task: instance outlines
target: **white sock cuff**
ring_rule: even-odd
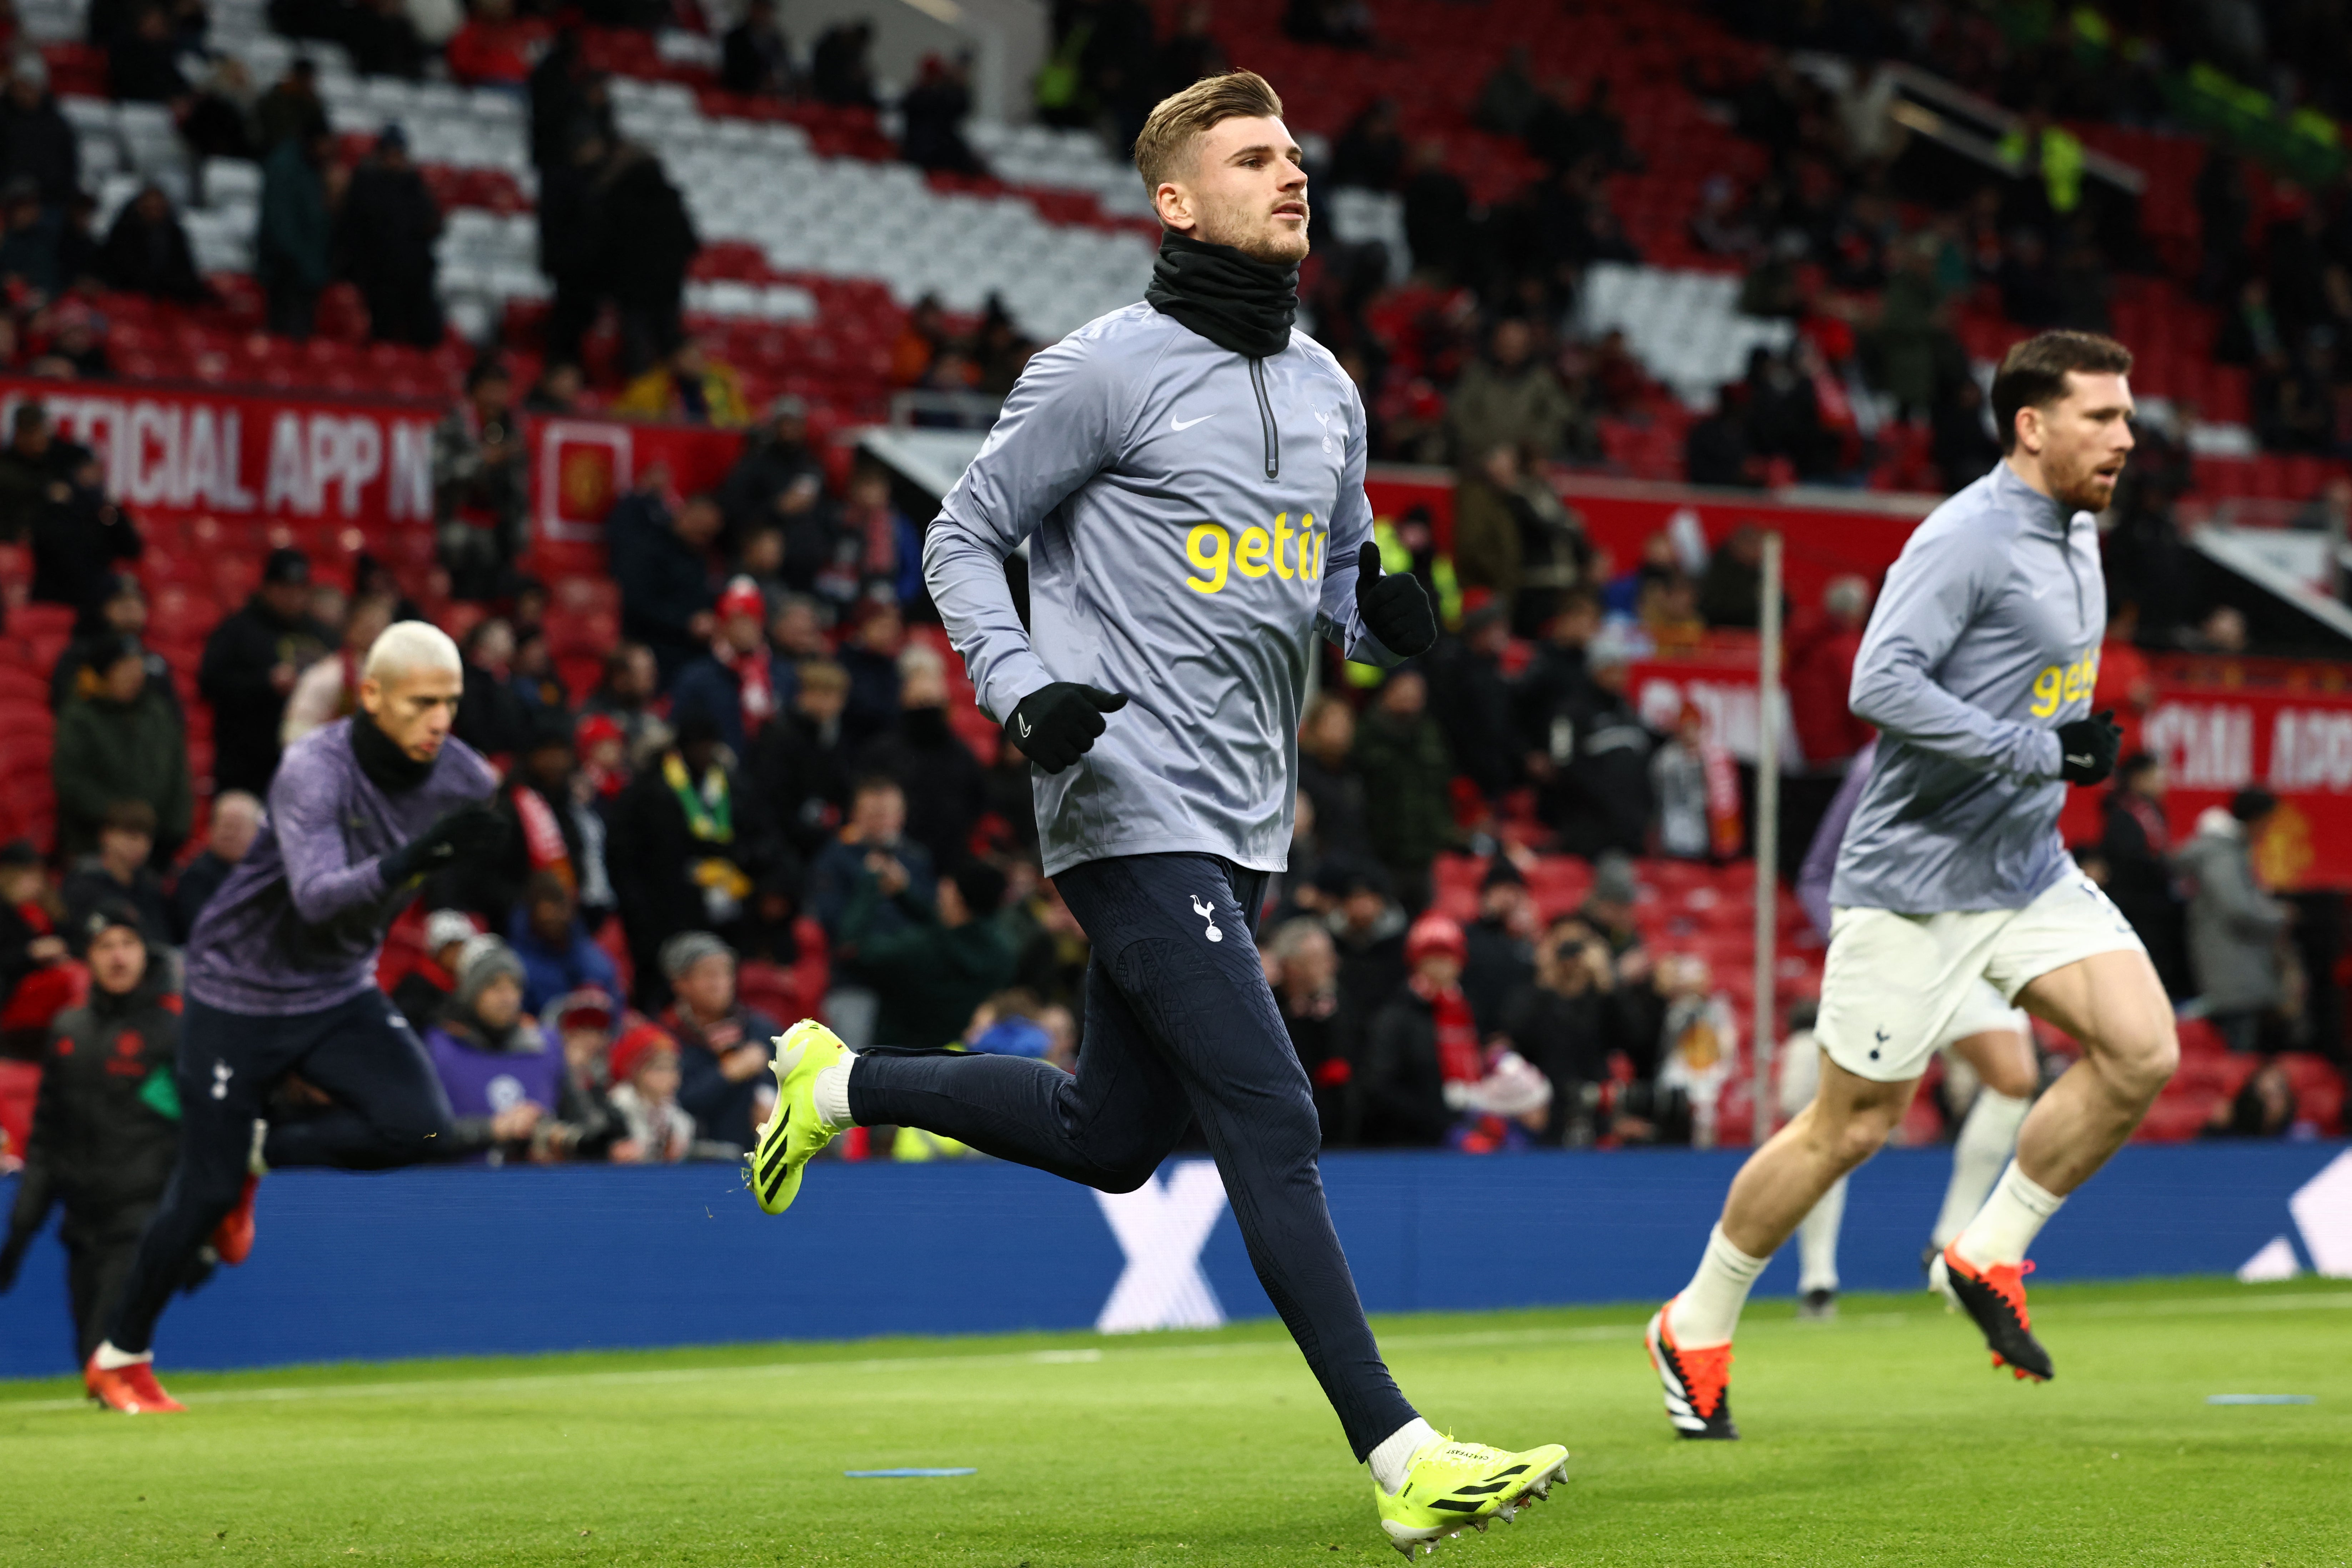
[[[835,1128],[845,1128],[853,1124],[849,1105],[848,1089],[850,1076],[857,1058],[853,1053],[817,1074],[812,1085],[812,1097],[817,1114],[825,1123]]]
[[[151,1363],[153,1359],[153,1352],[132,1353],[118,1350],[110,1341],[103,1341],[93,1353],[93,1361],[99,1369],[110,1371],[135,1364]]]
[[[1413,1456],[1430,1444],[1440,1440],[1442,1436],[1423,1418],[1417,1416],[1380,1442],[1367,1458],[1367,1463],[1382,1491],[1393,1497],[1404,1485]]]
[[[1730,1241],[1718,1222],[1711,1230],[1707,1245],[1707,1254],[1717,1265],[1744,1282],[1752,1282],[1761,1272],[1769,1261],[1769,1258],[1756,1258],[1745,1253]]]
[[[2052,1193],[2025,1174],[2013,1158],[2004,1172],[1999,1188],[2040,1219],[2046,1220],[2053,1215],[2065,1200],[2063,1195]]]

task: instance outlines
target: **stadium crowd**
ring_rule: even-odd
[[[495,1127],[496,1159],[657,1161],[731,1155],[751,1141],[780,1005],[821,1006],[853,1045],[949,1046],[1075,1061],[1086,939],[1037,868],[1026,761],[971,712],[921,588],[920,523],[878,467],[832,465],[801,396],[766,397],[687,327],[682,291],[701,241],[660,159],[619,132],[607,83],[566,29],[483,0],[432,45],[401,5],[273,6],[282,31],[339,42],[363,71],[499,84],[527,98],[551,309],[526,338],[481,346],[434,444],[437,563],[412,581],[363,556],[348,587],[284,547],[205,644],[195,687],[212,719],[209,780],[194,775],[180,689],[147,642],[140,522],[33,400],[18,403],[0,459],[0,540],[29,548],[32,597],[80,616],[52,673],[58,842],[0,851],[0,1021],[12,1054],[37,1058],[91,1025],[89,945],[105,931],[135,930],[168,987],[171,952],[253,837],[281,748],[352,710],[363,650],[391,621],[467,605],[461,736],[503,765],[504,853],[434,879],[386,968],[459,1113]],[[1367,689],[1335,663],[1301,725],[1298,831],[1263,929],[1268,973],[1333,1145],[1707,1142],[1740,1075],[1742,1018],[1703,959],[1654,951],[1635,917],[1648,864],[1728,864],[1748,847],[1752,780],[1685,711],[1643,712],[1625,679],[1633,660],[1759,625],[1761,535],[1742,529],[1715,551],[1663,532],[1628,562],[1596,548],[1546,471],[1605,457],[1614,423],[1685,417],[1616,332],[1580,336],[1572,306],[1590,264],[1639,258],[1610,193],[1640,162],[1604,77],[1570,88],[1511,58],[1459,108],[1540,162],[1542,177],[1507,200],[1476,201],[1441,142],[1411,139],[1393,104],[1372,103],[1331,142],[1320,184],[1397,192],[1415,270],[1398,283],[1377,244],[1321,246],[1306,286],[1314,326],[1363,390],[1376,458],[1447,464],[1460,482],[1450,549],[1412,514],[1384,542],[1392,568],[1422,574],[1450,628],[1432,654]],[[1683,437],[1688,478],[1715,485],[1870,482],[1884,465],[1852,395],[1866,388],[1928,439],[1923,482],[1965,484],[1995,456],[1955,306],[1989,287],[2017,324],[2104,326],[2116,242],[2049,169],[1926,213],[1892,188],[1875,123],[1773,53],[1759,70],[1695,83],[1768,158],[1761,179],[1710,183],[1689,241],[1741,270],[1748,309],[1797,322]],[[433,287],[443,211],[395,126],[348,168],[304,63],[260,91],[224,56],[200,81],[204,7],[93,6],[116,97],[165,102],[192,150],[263,163],[256,275],[272,331],[299,339],[348,282],[377,341],[439,352],[454,342]],[[2183,837],[2165,818],[2163,768],[2144,755],[2123,767],[2100,839],[2077,849],[2145,935],[2176,997],[2200,1000],[2234,1048],[2328,1047],[2334,980],[2252,872],[2248,844],[2273,802],[2253,790]],[[0,100],[0,369],[68,379],[110,375],[104,291],[193,305],[213,298],[165,189],[151,184],[99,235],[68,121],[29,51]],[[744,455],[719,486],[682,495],[661,467],[642,471],[606,521],[620,639],[587,691],[560,679],[527,546],[524,413],[592,411],[747,429]],[[2314,195],[2252,249],[2231,239],[2233,154],[2216,153],[2207,291],[2232,303],[2225,345],[2262,368],[2256,431],[2282,449],[2336,451],[2331,333],[2352,321],[2340,190]],[[2187,444],[2149,430],[2109,541],[2113,700],[2130,709],[2134,645],[2244,649],[2244,618],[2200,596],[2178,542]],[[1132,0],[1060,6],[1040,112],[1125,137],[1160,89],[1222,61],[1207,6],[1190,5],[1167,37]],[[1866,731],[1843,700],[1873,590],[1851,576],[1790,611],[1790,703],[1811,776],[1790,784],[1790,863]],[[875,106],[870,34],[845,23],[799,54],[758,2],[721,40],[727,89],[851,110]],[[968,320],[919,302],[889,355],[894,385],[1001,395],[1034,348],[1001,308]],[[931,171],[971,173],[968,82],[943,62],[898,100],[902,155]],[[1528,887],[1537,847],[1590,863],[1589,896],[1548,921]],[[1377,43],[1370,8],[1295,5],[1289,35],[1339,48]],[[2217,1118],[2217,1130],[2282,1133],[2297,1119],[2267,1071]],[[1482,858],[1474,920],[1437,911],[1433,867],[1455,853]],[[952,1155],[938,1140],[871,1129],[842,1144],[851,1157]],[[611,374],[588,370],[600,321],[619,345]]]

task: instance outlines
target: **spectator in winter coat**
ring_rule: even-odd
[[[458,955],[455,988],[424,1037],[425,1046],[458,1122],[486,1127],[491,1163],[529,1154],[533,1130],[550,1114],[563,1090],[564,1061],[522,1009],[523,968],[512,951],[498,937],[484,934],[468,940]]]
[[[106,591],[124,563],[139,560],[144,552],[143,542],[132,520],[104,495],[101,468],[88,450],[69,443],[54,443],[60,462],[72,464],[65,478],[52,481],[41,501],[32,510],[30,533],[34,570],[30,597],[37,601],[69,605],[79,610]]]
[[[50,673],[49,706],[53,713],[60,711],[69,700],[99,695],[102,682],[102,667],[126,635],[138,638],[144,631],[149,618],[146,596],[136,577],[125,573],[110,575],[97,596],[83,605],[69,641]],[[151,647],[147,655],[149,682],[178,706],[170,663]]]
[[[2256,786],[2240,790],[2228,808],[2210,807],[2198,819],[2195,837],[2179,852],[2177,864],[2191,889],[2187,915],[2189,964],[2210,1021],[2234,1051],[2260,1047],[2265,1016],[2277,1010],[2284,996],[2279,955],[2280,941],[2293,920],[2293,908],[2265,894],[2254,871],[2252,845],[2279,802],[2269,791]]]
[[[1372,848],[1411,908],[1427,901],[1430,864],[1436,853],[1459,840],[1449,801],[1454,763],[1442,730],[1427,712],[1427,682],[1418,671],[1409,668],[1394,672],[1359,726],[1352,753],[1353,767],[1364,782]]]
[[[681,1079],[677,1100],[694,1118],[700,1140],[749,1149],[765,1115],[761,1102],[772,1092],[769,1074],[772,1039],[782,1026],[759,1010],[742,1005],[737,992],[736,955],[733,950],[709,931],[689,930],[664,942],[657,962],[676,1000],[660,1020],[677,1042]]]
[[[126,901],[139,912],[142,929],[151,945],[160,948],[171,945],[172,931],[167,895],[152,866],[156,823],[153,809],[144,801],[124,800],[110,805],[100,819],[95,851],[74,861],[59,889],[66,909],[66,929],[77,929],[100,904]]]
[[[1325,920],[1339,958],[1339,985],[1341,1005],[1355,1018],[1368,1021],[1389,999],[1409,973],[1404,946],[1408,920],[1391,898],[1389,878],[1375,865],[1328,864],[1318,875],[1318,887],[1330,906]]]
[[[149,5],[138,10],[126,35],[114,40],[108,50],[108,95],[120,100],[169,104],[188,96],[192,88],[177,64],[179,50],[169,15],[161,5]]]
[[[1543,760],[1548,777],[1538,795],[1538,814],[1561,835],[1561,848],[1591,858],[1610,848],[1638,855],[1646,850],[1651,805],[1649,755],[1654,741],[1626,697],[1628,656],[1622,646],[1598,642],[1586,650],[1587,680],[1577,700],[1553,719]]]
[[[715,627],[709,552],[723,521],[716,501],[703,494],[688,499],[673,515],[663,493],[668,479],[667,468],[656,464],[638,489],[617,500],[604,524],[613,575],[621,587],[623,635],[653,649],[665,690],[686,664],[705,652]]]
[[[58,805],[59,852],[69,858],[94,850],[104,815],[120,802],[138,801],[151,808],[156,823],[154,847],[160,863],[168,864],[191,830],[194,797],[184,731],[176,706],[150,684],[145,650],[134,637],[124,636],[103,667],[99,694],[68,703],[58,717],[50,764]]]
[[[509,942],[522,966],[524,978],[523,1008],[537,1016],[557,998],[590,987],[615,996],[621,992],[617,970],[610,955],[593,942],[581,921],[577,901],[564,881],[552,871],[534,871],[512,915]]]
[[[465,944],[481,932],[471,917],[460,910],[436,910],[425,919],[424,935],[425,955],[392,987],[391,1001],[421,1037],[432,1026],[457,985],[457,973]]]
[[[906,867],[914,896],[919,902],[930,899],[934,878],[933,864],[926,849],[906,837],[906,794],[895,779],[875,776],[856,781],[847,821],[809,867],[807,903],[811,912],[835,942],[841,941],[843,921],[848,905],[864,882],[873,875],[868,860],[877,853]],[[868,914],[868,931],[894,932],[897,925],[895,905],[884,904]]]
[[[682,1162],[695,1151],[697,1126],[695,1120],[677,1101],[682,1081],[679,1047],[668,1033],[652,1022],[641,1022],[624,1034],[613,1047],[610,1104],[620,1126],[609,1157],[616,1163],[666,1163]]]
[[[659,363],[631,381],[611,408],[615,416],[732,428],[747,426],[751,419],[737,373],[729,365],[709,358],[699,340],[689,336],[677,343]]]
[[[367,653],[381,634],[399,617],[399,600],[389,595],[370,593],[353,599],[345,616],[339,651],[317,660],[300,674],[288,700],[279,729],[283,745],[358,710],[361,671]]]
[[[750,577],[738,575],[730,582],[716,603],[717,631],[706,654],[682,667],[671,688],[671,713],[679,719],[690,712],[705,712],[718,723],[723,740],[739,759],[750,760],[764,730],[773,723],[792,699],[796,677],[791,665],[770,649],[765,626],[765,601]]]
[[[951,865],[967,854],[972,832],[985,805],[984,773],[978,760],[949,722],[947,678],[942,658],[928,646],[911,645],[901,654],[902,705],[897,727],[867,743],[858,756],[858,773],[891,777],[899,783],[907,803],[907,834],[927,850],[934,866]]]
[[[29,839],[19,838],[0,846],[0,1048],[14,1056],[28,1055],[38,1047],[56,1011],[73,1001],[81,980],[64,935],[66,907],[48,882],[39,852]]]
[[[868,877],[861,880],[840,918],[841,939],[849,964],[878,994],[878,1008],[872,1043],[884,1046],[941,1047],[958,1038],[976,1008],[1013,977],[1014,953],[997,918],[1006,888],[1003,874],[982,862],[970,859],[940,877],[929,900],[914,894],[908,867],[879,849],[867,855]],[[875,917],[887,903],[898,916],[885,931]]]
[[[103,1338],[128,1277],[141,1235],[158,1204],[177,1157],[181,1108],[175,1083],[181,1012],[164,964],[150,953],[136,910],[110,902],[91,911],[75,933],[91,976],[88,1000],[56,1016],[43,1058],[39,1094],[5,1243],[0,1245],[0,1293],[13,1286],[22,1259],[56,1206],[65,1209],[59,1238],[68,1254],[68,1285],[79,1359],[86,1362]],[[210,1264],[196,1263],[179,1284],[191,1289],[210,1274]]]
[[[511,625],[494,616],[474,625],[463,638],[464,686],[453,734],[487,756],[505,758],[519,752],[530,742],[531,716],[512,682],[515,637]]]
[[[215,778],[217,789],[243,789],[265,798],[278,763],[284,708],[301,671],[333,647],[337,639],[309,615],[310,575],[308,559],[299,550],[274,549],[266,562],[261,584],[244,608],[225,618],[207,639],[197,682],[214,714]]]
[[[752,893],[774,857],[762,803],[743,786],[740,773],[725,761],[716,722],[704,714],[688,714],[678,722],[676,744],[650,763],[612,805],[607,863],[632,956],[639,1005],[650,1011],[667,999],[667,975],[659,957],[670,939],[685,931],[739,931]]]
[[[260,829],[263,807],[259,799],[244,791],[229,791],[214,798],[205,849],[182,870],[172,889],[171,908],[173,941],[184,947],[205,904],[249,850]]]
[[[828,533],[826,511],[821,505],[824,474],[822,464],[807,444],[806,409],[802,398],[781,395],[770,405],[766,419],[749,433],[741,456],[722,483],[719,494],[729,533],[740,542],[760,527],[778,527],[785,532],[786,580],[803,592],[826,554],[823,539],[800,537],[808,529]]]
[[[503,364],[485,359],[468,373],[467,395],[435,430],[434,477],[440,559],[450,573],[452,595],[464,600],[491,600],[512,592],[512,564],[524,547],[529,461],[520,420],[513,412],[513,380]]]
[[[214,293],[198,272],[188,238],[163,189],[151,182],[120,212],[107,236],[100,256],[100,273],[109,288],[191,305],[210,301]]]
[[[2116,785],[2105,801],[2105,825],[2099,846],[2109,867],[2105,890],[2141,939],[2169,994],[2184,998],[2196,993],[2186,970],[2182,901],[2176,884],[2164,799],[2168,782],[2161,759],[2141,752],[2126,758],[2116,773]]]
[[[380,133],[373,156],[353,171],[338,216],[338,237],[347,271],[368,306],[371,339],[431,349],[443,341],[443,319],[435,289],[437,264],[434,246],[443,225],[438,206],[410,157],[405,133],[395,124]]]
[[[609,875],[609,830],[579,775],[571,725],[560,711],[542,711],[530,721],[529,738],[499,791],[495,807],[509,827],[504,849],[456,877],[461,900],[483,920],[503,923],[525,908],[531,882],[544,874],[566,890],[587,931],[598,930],[616,903]]]
[[[605,655],[600,682],[582,705],[583,721],[593,716],[609,721],[623,744],[623,763],[633,762],[656,731],[667,731],[657,707],[660,674],[654,654],[644,643],[625,640]]]
[[[1872,727],[1852,714],[1848,700],[1853,666],[1872,605],[1870,585],[1860,576],[1846,574],[1832,579],[1823,591],[1822,620],[1791,639],[1787,689],[1791,720],[1805,763],[1813,769],[1832,766],[1852,757],[1874,736]]]
[[[387,77],[412,81],[420,79],[430,51],[402,0],[357,0],[342,11],[339,36],[350,53],[354,68],[363,75]]]
[[[1472,1007],[1482,1038],[1503,1030],[1506,1009],[1515,995],[1534,978],[1534,942],[1538,930],[1538,910],[1522,875],[1508,858],[1498,851],[1490,860],[1481,890],[1478,919],[1465,930],[1465,948],[1460,984]]]
[[[255,259],[255,277],[268,297],[268,329],[274,334],[307,341],[312,329],[318,298],[331,279],[333,226],[325,175],[332,157],[332,137],[322,121],[314,128],[285,136],[265,160]]]
[[[1488,802],[1497,802],[1517,782],[1521,760],[1515,732],[1514,695],[1502,662],[1511,632],[1507,605],[1489,603],[1465,617],[1460,637],[1442,637],[1427,662],[1428,699],[1455,763]]]
[[[266,161],[282,142],[291,140],[307,148],[320,137],[332,134],[330,121],[317,89],[317,65],[306,56],[297,56],[289,64],[281,79],[262,94],[255,107],[257,142]]]
[[[41,55],[26,49],[17,55],[10,71],[5,97],[0,97],[0,184],[21,177],[32,180],[46,205],[63,207],[79,188],[79,137],[50,92],[47,67]]]
[[[621,142],[607,162],[602,189],[606,255],[603,269],[619,312],[624,362],[631,374],[640,374],[669,357],[681,340],[680,310],[686,274],[699,248],[699,240],[683,197],[651,154],[631,143]],[[748,416],[739,413],[732,425],[748,424]]]
[[[848,677],[839,665],[827,661],[805,661],[797,667],[793,709],[762,733],[753,753],[751,774],[755,786],[769,804],[784,841],[804,862],[821,853],[848,812],[854,774],[842,735],[841,719],[848,690]],[[1022,803],[1029,801],[1024,764]]]
[[[1442,915],[1430,915],[1416,923],[1407,940],[1410,978],[1371,1018],[1362,1067],[1355,1079],[1360,1141],[1369,1145],[1435,1145],[1443,1142],[1455,1118],[1461,1090],[1483,1078],[1483,1057],[1475,1020],[1458,984],[1465,946],[1459,926]]]
[[[1338,954],[1326,927],[1309,917],[1297,917],[1275,929],[1265,948],[1269,977],[1288,1037],[1313,1089],[1324,1145],[1341,1146],[1355,1140],[1349,1120],[1350,1085],[1358,1047],[1354,1019],[1341,1009]]]
[[[777,22],[774,0],[751,0],[741,21],[723,35],[719,84],[728,91],[755,96],[787,97],[791,94],[793,71],[789,42]]]
[[[1338,858],[1360,862],[1373,858],[1363,779],[1355,772],[1351,756],[1358,725],[1353,709],[1338,694],[1327,691],[1315,697],[1300,723],[1298,779],[1299,792],[1313,803],[1317,848],[1325,858]]]
[[[63,487],[69,487],[91,458],[88,448],[58,437],[45,405],[33,398],[18,403],[10,419],[10,441],[0,452],[0,541],[20,544],[29,540],[37,519],[46,506],[64,499]]]
[[[1470,463],[1504,446],[1547,459],[1561,452],[1576,410],[1550,367],[1535,357],[1536,339],[1528,321],[1515,317],[1497,321],[1489,339],[1489,354],[1465,368],[1449,401],[1446,418],[1448,435],[1457,463]]]
[[[1590,1143],[1597,1132],[1592,1120],[1599,1102],[1599,1086],[1608,1081],[1616,1014],[1611,1003],[1616,977],[1607,942],[1580,918],[1566,917],[1555,921],[1536,946],[1534,977],[1512,996],[1503,1014],[1502,1029],[1518,1053],[1542,1071],[1553,1088],[1552,1131],[1555,1141],[1575,1145]]]
[[[838,658],[851,682],[843,721],[845,735],[857,747],[896,727],[901,701],[898,660],[904,643],[904,622],[896,606],[888,604],[868,604],[853,637],[840,647]]]

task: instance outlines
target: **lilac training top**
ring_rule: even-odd
[[[299,1015],[330,1008],[374,986],[374,967],[385,931],[414,888],[386,889],[377,865],[380,857],[415,837],[447,812],[488,800],[497,777],[480,753],[450,737],[425,782],[412,790],[387,794],[365,776],[353,752],[348,718],[310,732],[287,748],[269,790],[266,819],[251,849],[203,909],[186,952],[186,992],[194,1000],[226,1011],[268,1016]]]

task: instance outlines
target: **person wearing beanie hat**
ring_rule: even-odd
[[[1367,1037],[1363,1070],[1355,1077],[1360,1141],[1368,1144],[1434,1146],[1444,1142],[1467,1091],[1486,1076],[1476,1022],[1458,984],[1467,949],[1464,931],[1453,919],[1432,911],[1414,922],[1405,937],[1405,952],[1411,973],[1406,983],[1373,1016]]]
[[[528,1141],[542,1117],[550,1115],[562,1094],[564,1065],[562,1052],[551,1049],[536,1024],[522,1009],[524,967],[509,945],[497,935],[482,934],[468,938],[459,949],[455,973],[456,984],[433,1026],[424,1034],[425,1045],[456,1119],[488,1129],[486,1157],[495,1163]]]
[[[152,807],[157,823],[152,851],[158,864],[166,865],[191,831],[194,794],[179,708],[152,681],[146,647],[131,634],[116,634],[110,645],[92,653],[98,689],[86,698],[68,702],[58,717],[50,762],[57,803],[60,852],[70,858],[96,849],[100,819],[110,804],[138,800]]]
[[[610,1100],[620,1134],[610,1149],[614,1163],[674,1163],[687,1158],[696,1146],[697,1121],[677,1102],[680,1085],[680,1053],[677,1041],[657,1024],[642,1020],[616,1041],[612,1051]]]
[[[792,663],[773,653],[768,638],[764,598],[752,578],[740,574],[728,581],[716,605],[716,629],[708,653],[684,666],[671,689],[671,712],[677,716],[705,711],[717,721],[722,739],[740,762],[748,760],[758,739],[792,704],[796,681]]]
[[[215,790],[242,789],[266,798],[281,753],[281,732],[285,708],[302,670],[331,651],[338,639],[310,614],[310,574],[307,559],[299,550],[279,547],[267,557],[261,583],[243,607],[222,620],[206,641],[198,676],[198,689],[214,713],[215,781]]]
[[[168,967],[152,955],[137,908],[120,899],[99,901],[76,922],[68,934],[89,975],[87,999],[55,1015],[42,1058],[40,1097],[0,1256],[0,1292],[8,1289],[55,1205],[66,1211],[58,1237],[68,1255],[67,1273],[78,1359],[86,1361],[97,1348],[121,1298],[142,1234],[163,1193],[178,1149],[181,1110],[173,1073],[182,1034],[178,998],[170,989]],[[176,1289],[194,1288],[211,1273],[212,1260],[192,1256],[173,1282]]]
[[[1465,929],[1466,952],[1461,984],[1477,1020],[1482,1038],[1502,1030],[1504,1013],[1513,996],[1535,979],[1534,943],[1539,929],[1536,904],[1522,875],[1506,853],[1492,855],[1481,889],[1478,918]]]
[[[659,1021],[678,1046],[681,1080],[677,1100],[695,1120],[699,1139],[740,1150],[749,1146],[756,1123],[764,1118],[772,1039],[782,1027],[762,1011],[743,1005],[737,990],[736,950],[708,931],[680,932],[663,944],[659,953],[660,968],[676,994],[673,1005],[662,1012]]]
[[[424,921],[423,954],[395,984],[389,995],[420,1037],[430,1028],[457,984],[456,971],[462,944],[479,933],[479,927],[470,915],[460,910],[444,909],[433,911]]]

